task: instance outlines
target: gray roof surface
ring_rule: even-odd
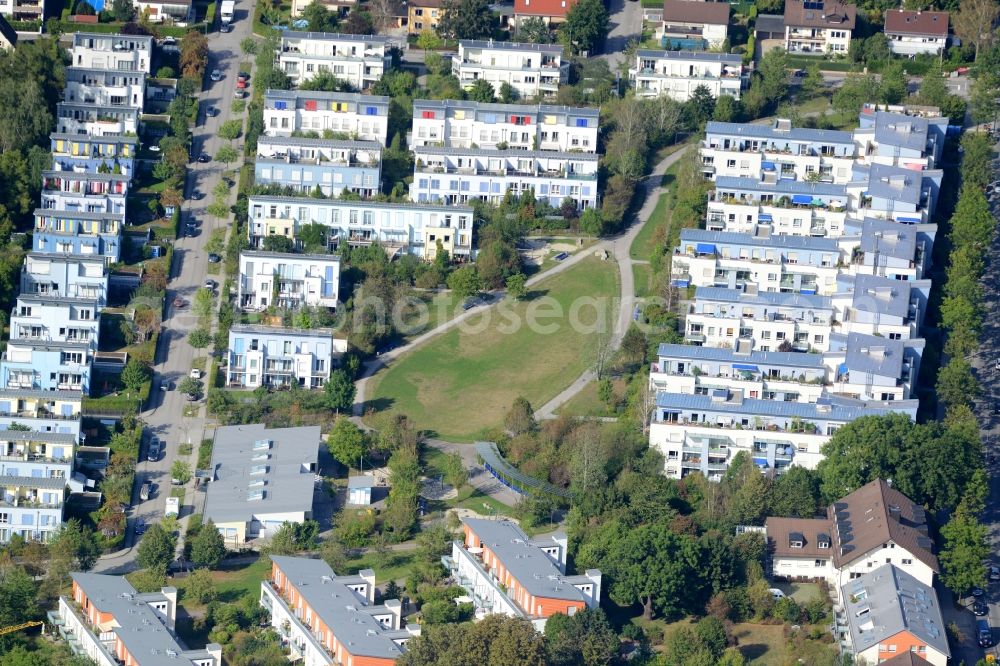
[[[536,105],[514,104],[490,103],[467,100],[436,100],[418,99],[413,101],[413,108],[459,109],[475,111],[528,113],[553,114],[564,114],[576,116],[599,117],[600,108],[561,106],[563,105]]]
[[[336,329],[328,328],[313,328],[309,329],[301,328],[293,328],[278,326],[270,326],[255,324],[233,324],[230,329],[230,333],[257,333],[265,335],[276,335],[286,337],[298,337],[332,339]]]
[[[849,333],[846,337],[846,347],[845,362],[850,370],[875,373],[876,375],[900,378],[902,374],[902,368],[905,352],[905,343],[901,340],[894,340],[882,337],[857,333]]]
[[[342,207],[367,208],[377,209],[381,208],[405,210],[426,210],[430,211],[472,213],[473,209],[469,206],[463,205],[448,205],[405,202],[399,203],[365,200],[356,201],[352,200],[322,199],[316,199],[306,196],[298,197],[294,196],[250,195],[249,199],[254,202],[263,203],[281,203],[293,205],[314,204],[335,204]]]
[[[651,57],[659,59],[674,60],[687,60],[713,62],[718,62],[742,66],[742,57],[737,54],[730,54],[714,53],[695,51],[672,51],[657,49],[639,49],[636,56],[643,57]]]
[[[702,301],[717,301],[741,305],[767,305],[779,307],[829,310],[833,310],[832,299],[826,296],[814,295],[791,292],[769,292],[759,291],[755,294],[746,293],[740,290],[718,287],[697,287],[695,291],[695,302]]]
[[[870,196],[906,202],[912,204],[918,204],[920,200],[922,177],[920,173],[907,169],[877,163],[872,165],[867,169],[856,169],[855,172],[867,173],[867,192]]]
[[[379,142],[363,140],[343,140],[301,137],[271,136],[261,135],[257,145],[266,144],[293,146],[328,147],[338,149],[350,149],[380,150],[384,149]]]
[[[72,211],[57,209],[48,209],[36,208],[33,214],[36,215],[58,217],[62,217],[85,220],[115,220],[124,221],[125,214],[106,212]]]
[[[265,94],[265,102],[276,99],[291,100],[305,99],[303,100],[321,99],[326,100],[373,104],[389,104],[389,97],[384,96],[366,95],[359,93],[331,92],[325,91],[290,90],[268,89]]]
[[[941,609],[934,589],[923,584],[914,577],[891,564],[883,565],[842,586],[853,647],[856,653],[866,650],[905,630],[944,655],[950,655]]]
[[[701,346],[661,343],[658,348],[658,357],[675,357],[723,362],[770,365],[789,366],[807,368],[823,368],[823,360],[821,355],[797,352],[760,351],[753,351],[748,354],[738,354],[732,349]]]
[[[752,178],[725,176],[717,176],[715,183],[716,189],[742,189],[793,194],[807,194],[845,197],[845,203],[847,194],[845,186],[831,183],[812,183],[805,181],[796,181],[784,179],[780,179],[773,183],[766,183],[760,180]]]
[[[926,147],[929,125],[928,120],[917,116],[888,112],[877,112],[875,118],[875,131],[874,135],[876,142],[887,145],[904,147],[909,149],[922,150]],[[947,24],[944,29],[947,31]]]
[[[64,478],[40,477],[34,477],[11,475],[0,475],[0,487],[10,487],[14,486],[32,488],[47,490],[62,490],[68,481]]]
[[[61,170],[46,170],[42,172],[43,177],[56,177],[68,180],[97,181],[104,181],[106,182],[127,180],[127,177],[121,174],[104,174],[90,171],[86,172],[78,172]],[[78,194],[82,195],[83,193],[51,191],[54,194],[60,194],[69,195]],[[103,195],[112,196],[116,194],[112,192],[107,192]],[[77,258],[84,259],[87,257],[80,257],[78,254]]]
[[[496,42],[492,40],[459,40],[459,46],[466,48],[474,48],[525,51],[532,51],[563,54],[563,48],[559,45],[542,44],[511,42]]]
[[[832,398],[824,400],[822,404],[829,405],[829,411],[820,411],[817,403],[804,403],[744,398],[741,403],[713,401],[712,397],[707,395],[693,395],[658,391],[657,396],[657,407],[669,409],[697,409],[702,412],[718,412],[739,415],[752,415],[794,418],[803,418],[847,422],[869,415],[883,415],[895,411],[887,408],[867,407],[857,401],[843,401]]]
[[[793,250],[806,250],[825,251],[833,253],[839,253],[838,239],[819,237],[783,235],[773,235],[769,237],[759,237],[752,234],[735,232],[722,232],[699,229],[686,229],[681,231],[680,238],[681,243],[690,242],[716,244],[736,244],[752,246],[758,245],[776,249]]]
[[[293,39],[300,39],[330,41],[357,41],[369,43],[387,44],[391,41],[389,37],[374,35],[364,35],[318,32],[294,31],[286,31],[281,34],[281,42]]]
[[[861,229],[861,249],[866,252],[875,252],[907,260],[912,260],[916,252],[916,230],[911,226],[891,221],[872,218],[864,218]]]
[[[515,579],[533,596],[574,601],[585,601],[583,593],[567,581],[554,562],[536,545],[529,543],[531,539],[520,527],[508,520],[494,520],[470,518],[464,518],[463,523],[468,526]]]
[[[312,510],[315,471],[304,471],[303,465],[311,464],[315,470],[321,438],[319,427],[303,427],[266,429],[263,424],[222,427],[216,430],[212,458],[213,479],[208,485],[203,515],[217,523],[248,521],[255,515],[308,511]],[[263,499],[248,502],[248,493],[252,490],[250,483],[265,481]],[[272,440],[271,448],[258,451],[254,450],[255,440]],[[261,475],[251,475],[252,467],[266,464],[267,472]],[[270,454],[267,460],[252,460],[256,455]]]
[[[291,253],[275,252],[252,250],[245,250],[241,252],[241,257],[284,260],[292,261],[297,260],[335,261],[340,262],[340,256],[335,254]]]
[[[138,137],[134,136],[107,134],[98,136],[67,133],[50,133],[50,139],[59,139],[83,142],[110,143],[115,143],[138,144]],[[71,155],[71,157],[90,158],[90,155],[81,155],[75,156]]]
[[[98,299],[94,298],[72,297],[63,297],[37,293],[21,293],[16,300],[21,301],[55,306],[70,305],[97,305]],[[96,324],[98,320],[79,320],[77,321]],[[13,318],[19,317],[15,312]]]
[[[783,15],[759,14],[754,24],[756,32],[780,33],[784,33],[785,28]]]
[[[9,399],[42,399],[52,401],[79,400],[83,399],[82,391],[61,390],[53,391],[22,389],[10,389],[0,389],[0,400]]]
[[[370,488],[374,486],[374,477],[370,475],[360,475],[349,477],[348,484],[348,488]]]
[[[161,593],[139,594],[124,577],[80,572],[75,572],[70,575],[85,593],[90,603],[103,613],[110,613],[119,626],[111,629],[121,639],[128,651],[140,666],[177,666],[185,661],[190,662],[188,657],[179,662],[177,656],[184,656],[185,651],[173,637],[163,622],[162,616],[151,608],[145,600],[166,599]],[[196,651],[203,657],[207,655],[201,651]]]
[[[83,263],[92,263],[104,265],[106,268],[106,263],[104,257],[96,255],[88,256],[69,253],[54,253],[33,251],[26,253],[28,257],[36,259],[43,259],[55,263],[70,263],[74,264]],[[25,263],[22,269],[28,264]],[[66,172],[57,172],[60,173],[68,173]]]
[[[905,282],[882,277],[864,274],[858,274],[853,277],[853,290],[852,307],[867,312],[878,312],[882,314],[905,317],[908,311],[910,302],[910,286]]]
[[[471,148],[443,147],[425,145],[413,148],[414,154],[443,155],[450,155],[459,156],[470,155],[494,157],[498,158],[505,157],[536,158],[560,158],[572,160],[596,162],[601,156],[591,153],[552,151],[541,151],[510,149],[506,150]],[[596,172],[592,176],[597,177]]]
[[[771,125],[709,121],[706,126],[705,132],[706,136],[717,134],[727,136],[734,136],[783,140],[821,142],[853,144],[853,138],[850,132],[799,127],[795,127],[788,131],[777,130]]]
[[[77,441],[77,437],[71,433],[66,433],[39,431],[26,431],[10,430],[9,429],[0,431],[0,441],[5,442],[20,442],[24,441],[33,442],[43,442],[57,444],[75,444]]]
[[[374,617],[363,609],[367,607],[367,599],[350,589],[341,581],[352,577],[342,577],[339,581],[334,571],[325,561],[317,559],[274,555],[270,558],[284,574],[288,581],[335,636],[338,642],[344,645],[352,655],[393,659],[398,657],[404,652],[398,645],[384,635],[386,631]]]

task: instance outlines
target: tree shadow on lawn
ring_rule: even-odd
[[[523,302],[528,302],[536,300],[540,298],[549,294],[549,289],[533,289],[531,290],[527,290],[524,296],[519,300]]]
[[[749,662],[762,658],[769,651],[769,646],[764,643],[752,643],[748,644],[741,644],[737,647],[743,655],[745,659]]]
[[[393,398],[382,397],[366,400],[364,404],[364,413],[373,412],[381,412],[390,409],[396,401]]]

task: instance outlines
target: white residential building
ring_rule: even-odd
[[[559,106],[499,104],[457,100],[414,100],[413,105],[413,125],[409,137],[411,151],[425,146],[464,149],[496,149],[500,146],[509,149],[595,153],[598,147],[599,109]]]
[[[463,88],[469,89],[476,80],[485,80],[493,86],[495,92],[499,93],[501,86],[506,83],[513,87],[521,98],[543,97],[557,92],[559,85],[568,83],[569,63],[563,59],[563,47],[556,45],[530,44],[526,43],[466,40],[460,40],[457,55],[452,58],[452,72],[458,79]]]
[[[386,145],[389,104],[389,97],[333,92],[267,90],[264,100],[264,131],[267,136],[291,136],[293,132],[315,132],[318,138],[325,138],[373,141]]]
[[[168,21],[175,23],[194,20],[194,13],[191,0],[133,0],[133,4],[140,15],[148,14],[150,22],[157,23]]]
[[[845,274],[837,277],[836,289],[831,299],[840,322],[841,332],[859,333],[882,336],[891,339],[914,339],[918,337],[927,308],[931,283],[929,279],[914,281],[901,281],[885,277],[860,274],[851,276]]]
[[[28,427],[33,431],[44,433],[69,433],[79,440],[81,419],[82,393],[78,391],[47,391],[24,389],[10,389],[0,388],[0,430],[7,430],[15,425]]]
[[[104,258],[31,252],[26,255],[21,271],[20,288],[22,296],[36,295],[63,298],[78,298],[96,301],[98,311],[106,304],[108,288],[108,270]]]
[[[634,63],[628,72],[639,97],[658,97],[664,95],[681,102],[691,99],[697,88],[704,87],[715,98],[725,95],[739,99],[744,80],[742,58],[738,55],[685,51],[665,51],[641,49],[636,52]],[[684,4],[717,4],[694,2],[690,0],[678,0]]]
[[[151,74],[151,60],[153,37],[146,35],[127,35],[88,33],[82,32],[72,34],[72,45],[70,49],[71,66],[80,68],[131,71]]]
[[[295,86],[311,79],[321,72],[328,72],[359,90],[365,90],[378,81],[391,65],[390,47],[391,43],[388,37],[378,36],[286,31],[282,33],[276,56],[278,69],[288,75]]]
[[[141,113],[143,108],[146,73],[140,70],[115,70],[99,68],[69,67],[65,69],[66,81],[63,98],[65,102],[137,108]]]
[[[308,389],[321,388],[328,378],[333,367],[347,350],[347,340],[334,338],[334,331],[328,328],[296,329],[267,326],[236,324],[231,327],[229,335],[229,360],[227,372],[227,386],[253,389],[262,386],[277,387],[295,385]]]
[[[0,0],[0,15],[14,21],[24,21],[43,20],[45,13],[45,0]],[[16,38],[16,32],[10,27],[8,22],[7,29],[3,30],[4,35],[0,37],[0,42],[3,46],[13,48]],[[15,38],[11,38],[9,34],[13,34]]]
[[[176,588],[164,587],[158,592],[139,593],[123,576],[116,576],[77,572],[71,574],[72,586],[71,597],[60,596],[58,610],[48,611],[48,623],[53,632],[67,641],[73,652],[101,666],[117,666],[124,663],[133,666],[161,666],[166,663],[182,666],[222,666],[222,646],[211,642],[202,649],[185,650],[176,638],[175,627],[178,594]]]
[[[439,241],[452,257],[470,258],[475,213],[470,207],[458,205],[447,206],[430,204],[377,202],[251,195],[248,202],[249,212],[248,233],[251,247],[257,248],[265,236],[279,234],[294,239],[303,225],[317,223],[331,228],[327,237],[328,250],[334,251],[342,245],[369,245],[376,242],[393,252],[407,252],[428,259],[433,259]]]
[[[59,102],[57,106],[56,119],[56,132],[64,134],[84,134],[92,136],[108,136],[137,133],[140,113],[139,109],[135,108],[105,104],[92,104],[77,102]]]
[[[240,275],[236,299],[242,309],[260,310],[273,306],[285,308],[312,307],[336,308],[338,300],[340,265],[340,258],[336,255],[280,253],[256,251],[243,251],[240,256]]]
[[[293,188],[304,194],[311,194],[318,188],[325,196],[336,197],[346,190],[367,198],[377,194],[380,186],[382,145],[374,141],[340,141],[329,139],[260,136],[255,163],[255,184],[274,184]]]
[[[855,27],[857,9],[855,5],[843,3],[839,0],[824,3],[813,0],[787,0],[784,11],[785,49],[790,53],[812,55],[837,54],[846,55],[849,48],[852,32]]]
[[[949,12],[909,10],[903,9],[887,9],[884,14],[884,30],[892,52],[898,55],[911,57],[921,54],[938,55],[947,47],[949,23]]]
[[[206,521],[212,520],[229,548],[242,549],[251,541],[271,537],[284,523],[301,524],[312,516],[319,448],[323,444],[319,426],[266,429],[264,424],[223,426],[215,431],[211,465],[212,476],[207,485],[203,514]]]
[[[710,2],[695,0],[664,0],[661,23],[657,29],[656,36],[665,48],[676,48],[698,50],[721,48],[728,37],[729,11],[728,3]]]
[[[919,115],[907,112],[905,107],[883,107],[879,105],[865,105],[859,115],[859,127],[852,132],[858,148],[857,155],[858,163],[863,165],[878,163],[918,171],[936,168],[939,164],[948,129],[949,119],[939,113]]]
[[[595,154],[515,150],[490,150],[424,147],[414,149],[415,158],[414,177],[409,190],[411,200],[422,202],[466,203],[474,199],[499,203],[509,191],[518,196],[531,190],[537,199],[542,200],[557,208],[568,198],[573,200],[578,210],[597,207],[599,156]]]
[[[41,209],[98,213],[111,213],[124,216],[129,178],[121,174],[101,173],[90,171],[44,171],[41,198]]]
[[[25,343],[29,341],[87,343],[96,351],[98,345],[101,304],[96,299],[82,298],[74,298],[52,295],[22,294],[18,297],[10,317],[10,340]]]

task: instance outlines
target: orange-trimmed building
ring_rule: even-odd
[[[469,519],[463,519],[464,542],[454,542],[451,557],[444,560],[456,582],[466,589],[479,618],[494,612],[530,619],[540,631],[547,618],[556,613],[571,615],[585,608],[595,608],[599,605],[601,590],[601,571],[588,569],[583,575],[565,576],[567,543],[565,536],[558,534],[532,540],[515,524],[506,520]]]
[[[79,572],[72,574],[72,598],[60,597],[58,610],[48,612],[49,622],[69,644],[74,653],[85,656],[101,666],[222,666],[222,647],[213,643],[200,650],[186,650],[178,643],[174,632],[177,598],[177,590],[171,587],[162,588],[160,592],[140,593],[123,577]]]
[[[362,570],[355,576],[339,576],[322,560],[299,557],[272,556],[271,580],[262,581],[260,604],[270,612],[271,624],[278,632],[282,641],[292,652],[291,658],[302,658],[304,666],[391,666],[402,653],[406,642],[419,633],[419,627],[402,628],[402,609],[399,600],[388,600],[380,605],[374,605],[375,575],[371,569]]]

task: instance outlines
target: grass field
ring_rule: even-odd
[[[649,264],[633,264],[632,267],[634,279],[635,291],[635,296],[639,298],[644,298],[650,296],[650,285],[651,269]]]
[[[403,310],[403,322],[405,327],[403,331],[403,338],[411,339],[452,319],[463,312],[459,297],[450,291],[436,292],[429,292],[414,291],[409,296],[414,306]]]
[[[376,378],[369,397],[369,407],[403,413],[413,419],[417,427],[455,441],[472,441],[486,429],[501,425],[503,415],[520,394],[534,405],[539,406],[570,384],[588,365],[595,340],[595,307],[579,307],[578,320],[587,330],[574,330],[567,315],[576,299],[604,297],[605,329],[609,329],[614,295],[618,292],[616,264],[589,257],[564,272],[537,285],[524,301],[487,310],[401,358]],[[525,314],[533,314],[536,326],[525,325]]]
[[[630,249],[630,257],[634,259],[649,260],[653,250],[653,238],[657,228],[667,225],[669,218],[669,213],[672,208],[672,199],[678,166],[678,162],[669,167],[661,180],[661,186],[668,189],[661,195],[653,211],[644,225],[634,239]]]
[[[599,399],[596,381],[591,381],[576,395],[555,412],[559,415],[598,417],[614,417],[618,415],[609,410],[608,406]],[[615,395],[623,395],[627,387],[626,381],[620,379],[612,379]]]

